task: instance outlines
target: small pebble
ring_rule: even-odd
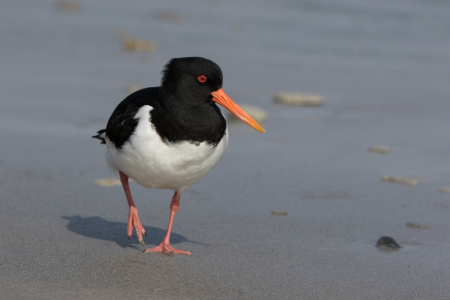
[[[63,0],[65,1],[57,1],[57,8],[60,10],[70,12],[76,12],[80,10],[81,8],[81,6],[79,2],[75,1],[69,1]]]
[[[406,222],[406,226],[413,228],[420,229],[429,229],[430,227],[426,225],[417,223],[408,222],[407,224]]]
[[[390,147],[380,146],[371,146],[370,148],[369,146],[369,151],[373,153],[386,154],[387,154],[391,153],[391,149]]]
[[[268,114],[267,111],[263,110],[263,109],[256,106],[244,104],[239,104],[239,108],[240,107],[251,117],[257,122],[260,123],[266,122],[268,118]],[[228,113],[230,121],[231,121],[241,120],[233,114],[229,112]]]
[[[151,53],[156,51],[156,45],[154,42],[146,40],[129,37],[125,37],[127,38],[123,38],[122,43],[123,48],[127,51],[142,52],[147,52]]]
[[[441,187],[443,188],[439,188],[439,192],[444,193],[450,193],[450,187]]]
[[[287,216],[288,214],[287,212],[275,211],[273,211],[272,214],[274,215],[283,216]]]
[[[302,94],[282,92],[279,92],[274,95],[274,101],[281,104],[286,105],[310,106],[322,106],[323,104],[323,97],[319,95],[309,94]]]
[[[388,236],[383,236],[377,241],[376,246],[377,247],[381,249],[390,250],[398,249],[402,247],[392,238]]]
[[[387,182],[391,182],[404,184],[412,186],[414,186],[418,185],[418,180],[413,178],[401,177],[397,177],[385,175],[381,178],[382,181]]]

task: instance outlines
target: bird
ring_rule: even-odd
[[[222,156],[228,145],[228,131],[226,121],[217,104],[221,105],[257,131],[266,132],[261,126],[234,102],[223,90],[223,75],[220,67],[211,60],[200,57],[172,58],[164,67],[160,86],[141,89],[131,94],[118,104],[107,122],[106,129],[99,130],[93,138],[100,139],[107,146],[106,159],[109,166],[113,171],[118,171],[129,207],[127,227],[127,235],[129,240],[135,228],[139,243],[144,247],[143,235],[147,235],[138,216],[138,211],[132,197],[129,185],[129,177],[147,189],[169,189],[174,191],[170,207],[170,216],[165,238],[158,246],[144,250],[144,252],[161,252],[168,255],[179,254],[192,254],[192,252],[173,248],[170,243],[170,236],[175,215],[180,206],[180,197],[182,192],[205,176],[216,164]]]

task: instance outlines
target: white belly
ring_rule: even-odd
[[[228,134],[227,129],[225,135],[216,147],[209,145],[204,142],[198,145],[188,142],[184,142],[173,144],[167,144],[163,142],[150,123],[150,112],[152,107],[146,105],[139,109],[135,117],[138,121],[138,125],[128,141],[118,150],[106,137],[106,142],[108,149],[106,156],[109,166],[115,170],[121,171],[144,187],[149,188],[172,189],[180,192],[192,185],[203,177],[212,169],[222,156],[228,144]]]

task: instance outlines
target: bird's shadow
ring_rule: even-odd
[[[63,216],[62,218],[69,221],[66,227],[70,231],[91,238],[114,242],[124,248],[129,247],[137,249],[142,249],[138,242],[134,230],[132,238],[128,241],[126,232],[127,230],[127,224],[123,222],[116,222],[108,221],[100,217],[86,217],[84,218],[78,215],[73,216]],[[144,243],[152,245],[159,245],[165,237],[166,230],[149,226],[143,225],[148,236],[144,236]],[[171,244],[175,244],[185,242],[196,243],[194,244],[208,245],[198,242],[190,241],[185,237],[172,231],[170,240]]]

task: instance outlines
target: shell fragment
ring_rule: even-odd
[[[146,40],[129,37],[125,37],[127,38],[123,38],[122,43],[123,48],[127,51],[134,52],[147,52],[151,53],[156,51],[156,45],[154,42]]]
[[[369,146],[369,151],[373,153],[386,154],[387,154],[391,153],[391,149],[390,147],[382,146],[371,146],[370,148]]]
[[[397,177],[385,175],[381,178],[382,181],[389,182],[399,183],[408,185],[413,186],[419,185],[418,184],[418,180],[413,178],[403,177]]]
[[[323,104],[323,97],[319,95],[311,94],[288,93],[286,92],[279,92],[274,95],[274,101],[281,104],[287,105],[310,106],[322,106]]]

